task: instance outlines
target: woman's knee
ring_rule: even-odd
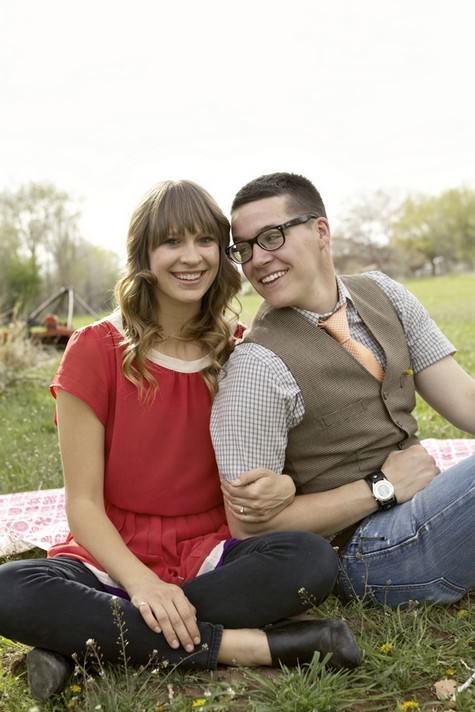
[[[309,532],[299,531],[284,531],[271,533],[245,540],[239,545],[230,549],[226,562],[230,562],[240,555],[252,553],[259,553],[272,563],[272,570],[278,572],[280,585],[285,586],[291,591],[301,590],[310,594],[310,598],[319,601],[323,600],[332,590],[336,580],[338,569],[338,559],[334,550],[330,543],[320,535]]]
[[[0,597],[0,635],[12,617],[18,615],[27,585],[25,579],[25,561],[11,561],[0,566],[0,590],[2,594]]]
[[[292,560],[302,582],[301,588],[307,591],[320,600],[331,592],[335,584],[338,572],[338,557],[330,542],[321,536],[310,532],[292,532],[295,552]]]
[[[11,561],[0,566],[0,591],[8,593],[0,597],[0,618],[4,621],[4,617],[10,615],[12,611],[24,610],[24,606],[29,606],[42,591],[42,587],[47,581],[59,576],[54,560],[43,558]]]

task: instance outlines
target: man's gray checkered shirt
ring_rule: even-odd
[[[233,352],[221,375],[219,390],[213,405],[211,421],[211,433],[221,477],[230,480],[253,468],[266,467],[278,473],[283,471],[288,432],[301,422],[305,411],[302,395],[294,378],[280,358],[266,348],[254,343],[241,343]],[[436,325],[420,302],[403,286],[380,272],[369,272],[365,274],[382,288],[392,303],[401,321],[407,340],[414,375],[454,352],[454,347]],[[339,298],[334,311],[347,300],[347,315],[351,336],[369,348],[385,369],[385,353],[360,318],[341,279],[337,277]],[[317,325],[319,320],[331,314],[320,314],[298,309],[304,316]]]

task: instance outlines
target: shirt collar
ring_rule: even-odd
[[[334,313],[346,302],[351,300],[351,296],[349,291],[341,278],[337,274],[336,278],[338,294],[338,298],[334,307],[331,311],[323,313],[318,313],[296,307],[293,308],[297,311],[313,322],[317,322],[328,318]]]

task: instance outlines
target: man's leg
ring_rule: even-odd
[[[440,474],[410,501],[397,506],[387,512],[380,512],[366,519],[357,530],[342,552],[337,590],[343,598],[365,598],[371,602],[396,606],[411,601],[451,603],[460,599],[475,582],[475,455]]]

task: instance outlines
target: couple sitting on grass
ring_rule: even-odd
[[[162,182],[145,197],[132,215],[128,239],[128,270],[116,289],[118,309],[109,317],[77,331],[70,340],[51,388],[55,397],[70,536],[50,550],[46,560],[13,561],[0,567],[0,634],[33,647],[26,660],[31,693],[41,700],[62,689],[73,669],[72,654],[83,657],[92,638],[105,661],[119,661],[121,654],[113,608],[118,608],[127,630],[127,654],[134,665],[146,664],[151,657],[187,668],[214,668],[219,664],[253,666],[307,663],[317,650],[337,667],[355,667],[361,655],[345,620],[294,618],[335,591],[343,600],[358,599],[394,606],[413,600],[450,603],[459,600],[475,581],[475,460],[474,456],[442,473],[416,439],[415,391],[457,427],[475,435],[475,381],[455,363],[452,346],[411,293],[379,272],[343,278],[335,274],[330,249],[330,229],[319,191],[304,177],[280,172],[254,180],[239,191],[232,206],[232,244],[228,248],[229,222],[206,191],[189,181]],[[229,311],[241,281],[236,262],[265,301],[244,341],[234,343]]]

